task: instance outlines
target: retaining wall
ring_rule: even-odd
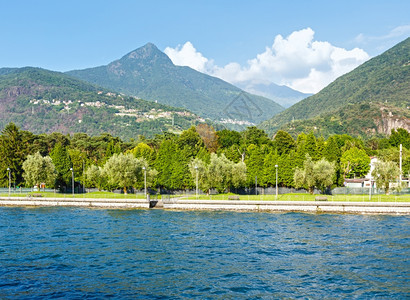
[[[143,199],[120,199],[98,198],[82,198],[84,199],[76,198],[60,198],[22,197],[0,197],[0,206],[68,206],[87,207],[110,208],[149,208],[150,204],[147,200]]]
[[[216,210],[251,211],[268,211],[287,212],[296,211],[320,213],[320,212],[343,213],[363,213],[386,214],[410,214],[410,203],[406,202],[336,202],[314,201],[244,201],[222,200],[172,200],[164,202],[164,209],[197,210]]]

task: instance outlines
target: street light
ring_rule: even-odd
[[[369,174],[370,181],[369,196],[369,201],[371,201],[372,187],[372,179],[371,175],[372,169],[371,170],[372,165],[370,163],[370,174],[369,172],[370,176]]]
[[[72,173],[72,195],[74,199],[74,172],[73,168],[70,168],[70,170]]]
[[[278,166],[277,164],[275,165],[276,171],[276,201],[278,197]]]
[[[9,180],[9,196],[10,198],[11,188],[11,172],[10,168],[7,168]]]
[[[146,168],[144,165],[142,168],[144,171],[144,189],[145,199],[147,196],[147,188],[146,173]]]
[[[196,171],[196,199],[198,199],[198,166],[194,166],[194,167]]]

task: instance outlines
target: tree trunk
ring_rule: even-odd
[[[127,187],[125,185],[124,190],[124,194],[127,195]]]

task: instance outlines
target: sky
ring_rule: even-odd
[[[289,1],[261,0],[249,1],[235,0],[182,1],[79,0],[62,1],[38,0],[0,0],[0,67],[15,67],[32,66],[58,71],[65,71],[105,65],[150,42],[166,53],[176,65],[188,65],[197,70],[223,79],[237,85],[269,84],[273,83],[288,86],[305,93],[315,93],[338,77],[410,36],[410,1],[403,0],[319,1]]]

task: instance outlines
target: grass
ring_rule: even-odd
[[[327,201],[336,201],[359,202],[410,202],[410,194],[402,195],[372,195],[371,201],[368,194],[364,194],[362,195],[324,195],[327,197]],[[299,194],[294,193],[290,194],[280,194],[276,200],[275,195],[238,195],[240,200],[269,201],[315,201],[315,198],[322,195]],[[201,195],[197,198],[200,200],[229,200],[229,195],[225,194],[219,194],[217,195]],[[180,196],[184,199],[188,199],[192,200],[197,199],[195,195],[190,195],[188,196]]]
[[[81,199],[85,198],[89,199],[96,198],[124,199],[145,199],[145,194],[121,194],[109,192],[103,192],[95,192],[79,194],[75,194],[67,193],[41,192],[15,193],[10,193],[10,197],[25,197],[36,196],[41,195],[41,197],[52,198],[76,198]],[[8,197],[9,195],[8,193],[1,193],[0,197]]]
[[[368,194],[364,194],[360,195],[325,195],[328,201],[366,202],[410,202],[410,194],[402,195],[372,195],[371,201]],[[276,200],[274,195],[238,195],[240,200],[259,201],[315,201],[315,198],[320,195],[301,194],[294,193],[290,194],[280,194]],[[81,194],[75,194],[74,198],[83,199],[109,198],[112,199],[145,199],[144,194],[121,194],[103,191],[104,192],[93,192]],[[73,198],[73,195],[69,194],[49,192],[38,192],[20,193],[16,192],[9,195],[12,197],[27,197],[41,195],[41,197],[69,198]],[[205,195],[201,195],[197,198],[200,200],[229,200],[229,196],[232,196],[236,194],[228,193],[230,194]],[[179,198],[187,200],[193,200],[197,199],[195,195],[170,195],[171,198]],[[9,193],[1,193],[0,197],[8,197]],[[151,196],[152,199],[157,199],[161,197],[160,195],[158,196]]]

